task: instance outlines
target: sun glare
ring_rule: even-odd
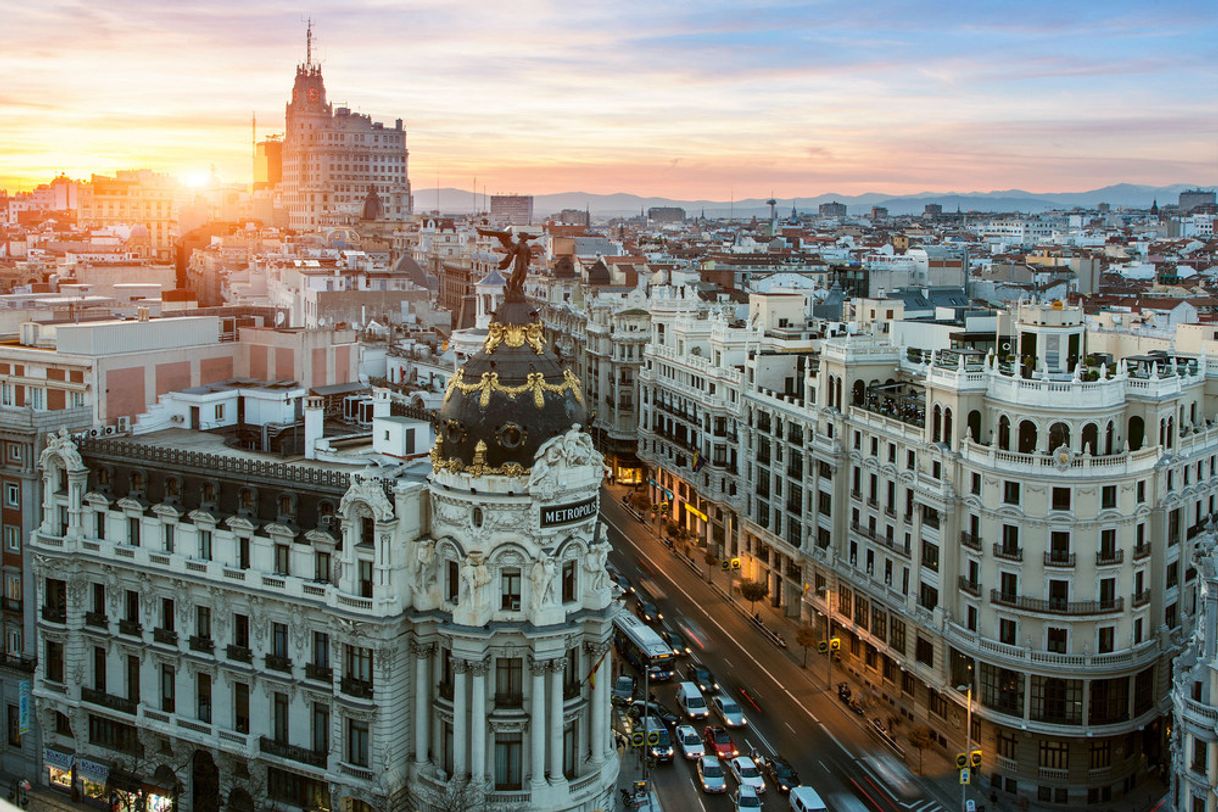
[[[207,185],[209,181],[209,173],[203,170],[198,170],[185,173],[181,176],[184,184],[192,188],[201,188]]]

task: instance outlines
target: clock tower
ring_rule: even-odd
[[[310,114],[330,116],[333,110],[326,102],[325,88],[320,65],[312,61],[312,34],[311,19],[308,24],[306,36],[306,62],[297,65],[296,74],[291,97],[286,108],[289,131],[293,117],[303,114]]]

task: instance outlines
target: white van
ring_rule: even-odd
[[[692,719],[706,719],[709,715],[709,708],[702,694],[695,683],[688,681],[679,683],[677,690],[677,702],[686,716]]]
[[[816,791],[808,786],[798,786],[791,789],[789,795],[790,808],[795,812],[827,812],[827,807]]]

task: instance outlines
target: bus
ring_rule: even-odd
[[[672,648],[659,635],[655,630],[633,615],[621,613],[614,619],[616,631],[615,642],[619,653],[641,673],[647,668],[651,682],[666,681],[672,679],[675,659]]]

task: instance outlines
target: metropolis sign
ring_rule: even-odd
[[[578,522],[593,517],[597,514],[598,498],[594,496],[581,501],[559,505],[541,507],[540,521],[541,527],[550,527]]]

